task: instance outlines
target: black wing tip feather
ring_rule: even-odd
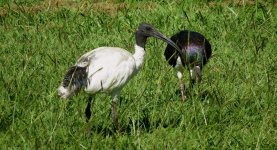
[[[63,84],[64,87],[72,86],[76,86],[79,90],[81,87],[81,86],[86,84],[86,81],[85,83],[87,76],[86,67],[75,66],[71,66],[73,67],[70,67],[68,71],[66,73],[64,77]]]

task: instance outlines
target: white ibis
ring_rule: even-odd
[[[162,34],[149,24],[143,23],[136,29],[135,35],[136,42],[135,47],[135,53],[133,54],[121,48],[117,47],[100,47],[88,52],[79,58],[76,64],[67,71],[64,77],[63,81],[58,89],[58,95],[61,97],[66,99],[71,97],[79,91],[84,86],[84,90],[92,96],[100,92],[106,92],[111,94],[112,98],[112,116],[115,127],[117,128],[118,122],[118,117],[116,109],[116,105],[119,93],[122,89],[127,83],[139,70],[143,62],[145,53],[145,49],[146,41],[148,37],[155,37],[162,40],[176,48],[180,51],[179,47],[173,42]],[[90,111],[92,97],[90,97],[88,101],[86,109],[87,122],[91,116],[91,109]]]
[[[182,50],[181,53],[175,50],[175,48],[168,44],[164,53],[165,57],[169,64],[177,70],[177,76],[179,80],[182,99],[184,100],[187,98],[184,94],[184,87],[182,79],[182,75],[185,67],[186,66],[190,73],[191,83],[192,86],[195,82],[199,83],[201,81],[201,77],[202,67],[206,64],[212,53],[211,46],[208,40],[201,34],[197,32],[185,30],[179,32],[171,37],[171,40],[177,44],[180,48]]]

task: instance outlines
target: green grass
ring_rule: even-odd
[[[276,48],[277,8],[275,1],[246,1],[240,4],[223,1],[203,2],[190,1],[156,2],[118,1],[111,4],[103,3],[92,4],[87,1],[71,1],[70,5],[65,2],[61,6],[51,5],[45,5],[36,0],[29,0],[24,3],[20,3],[4,1],[0,4],[1,8],[0,23],[0,139],[1,149],[32,149],[36,148],[49,149],[101,149],[197,149],[277,149],[277,135],[277,86],[277,52]],[[85,121],[84,111],[88,96],[84,91],[70,101],[63,101],[57,97],[56,90],[60,83],[67,68],[75,63],[80,56],[91,49],[102,46],[113,46],[122,47],[134,53],[134,31],[141,22],[147,22],[153,25],[168,37],[183,29],[187,29],[197,31],[203,34],[210,40],[213,50],[213,56],[205,67],[202,83],[193,89],[189,89],[188,100],[184,103],[180,101],[180,97],[175,93],[179,86],[175,70],[169,66],[163,56],[166,44],[159,40],[149,39],[146,49],[147,54],[143,67],[137,76],[133,78],[123,90],[118,104],[120,131],[114,133],[111,115],[111,98],[105,94],[97,94],[93,109],[93,116],[88,125]],[[92,127],[92,134],[88,137],[85,131],[88,127]],[[185,71],[184,81],[187,87],[189,76]]]

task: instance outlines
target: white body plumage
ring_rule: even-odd
[[[85,91],[92,94],[96,93],[100,91],[111,92],[116,92],[122,89],[122,88],[138,71],[143,61],[144,55],[144,49],[136,45],[136,53],[133,55],[129,52],[121,48],[115,47],[101,47],[94,50],[83,55],[77,62],[76,66],[82,66],[87,64],[87,75],[88,73],[87,82],[87,86],[85,87]]]
[[[143,48],[139,46],[135,45],[135,53],[133,54],[121,48],[117,47],[100,47],[86,53],[77,60],[75,66],[80,67],[85,67],[87,76],[86,83],[84,89],[87,93],[94,94],[100,92],[105,92],[112,93],[112,95],[116,95],[122,88],[138,71],[143,62],[145,52]],[[65,89],[62,85],[58,91],[61,96],[65,98],[72,97],[74,90]]]

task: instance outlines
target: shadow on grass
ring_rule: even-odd
[[[126,135],[134,134],[134,132],[138,130],[146,132],[151,133],[156,129],[159,127],[168,128],[166,127],[176,128],[180,126],[181,121],[181,117],[177,118],[167,118],[167,121],[162,120],[162,118],[151,118],[149,114],[149,110],[145,110],[144,112],[143,110],[143,116],[144,117],[135,119],[133,118],[129,118],[127,122],[123,122],[119,123],[119,128],[117,129],[112,125],[105,126],[105,125],[94,124],[93,122],[89,123],[88,124],[86,131],[87,135],[90,135],[91,133],[102,134],[103,137],[109,136],[113,136],[117,134],[128,134]],[[186,87],[185,92],[185,93],[189,101],[192,97],[198,97],[201,101],[205,101],[207,99],[213,98],[213,93],[207,90],[199,92],[202,94],[198,95],[194,92],[194,91]],[[180,96],[180,101],[181,99],[180,88],[176,91],[176,95]],[[123,102],[122,97],[119,99],[119,103]]]
[[[135,133],[133,133],[134,131],[132,130],[138,131],[138,130],[146,132],[151,133],[156,129],[159,127],[167,128],[169,126],[174,128],[179,126],[180,122],[181,122],[181,118],[177,119],[172,117],[168,124],[160,119],[162,118],[160,118],[157,120],[151,120],[149,115],[147,114],[149,113],[144,113],[144,117],[140,119],[136,119],[136,120],[129,118],[129,119],[128,123],[119,123],[119,127],[117,130],[113,125],[107,126],[101,126],[93,124],[93,123],[88,126],[86,130],[86,133],[88,136],[92,134],[92,132],[98,134],[102,134],[103,137],[110,136],[114,136],[117,134],[125,134],[130,135]]]
[[[12,119],[9,119],[13,117],[11,117],[3,117],[5,118],[1,118],[0,123],[0,133],[3,132],[9,131],[8,130],[12,124],[12,122],[13,124]]]

